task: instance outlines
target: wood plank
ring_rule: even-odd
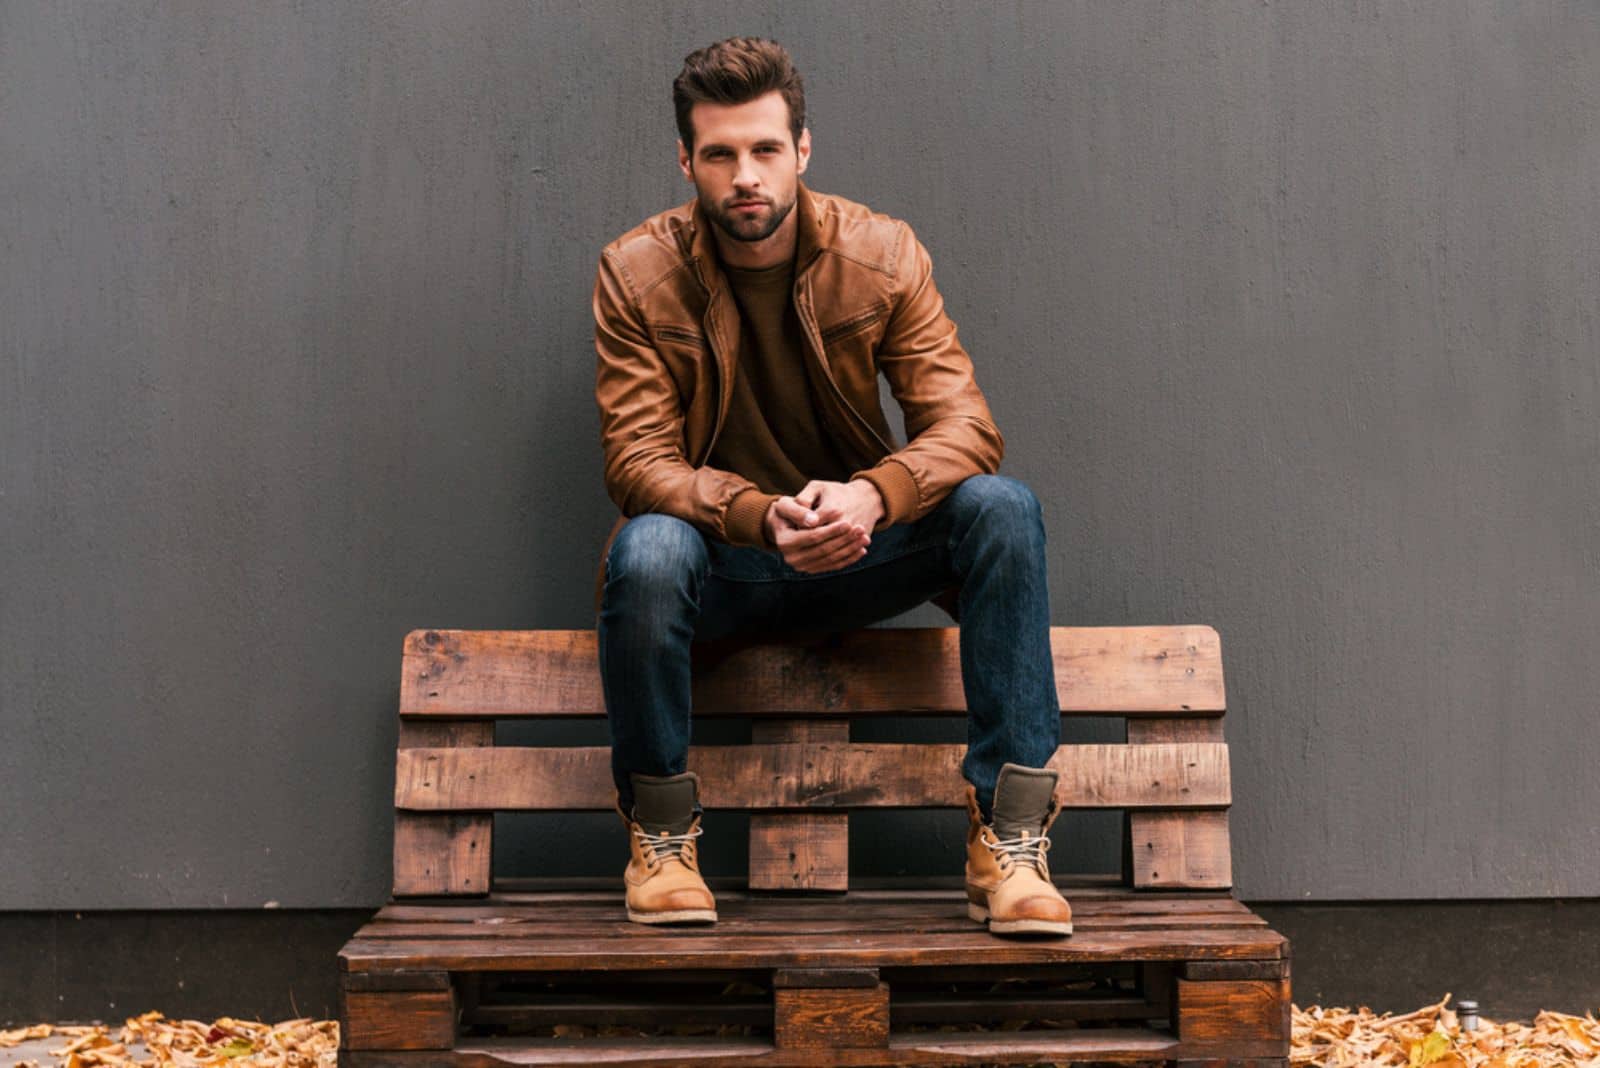
[[[436,904],[390,903],[371,916],[370,923],[515,924],[540,921],[553,912],[576,921],[612,913],[623,904],[622,890],[616,889],[578,893],[553,893],[545,896],[519,895],[516,901],[486,899],[484,903]],[[823,899],[791,899],[724,891],[718,893],[719,916],[723,911],[732,916],[755,910],[777,918],[801,918],[856,909],[896,911],[909,908],[964,907],[964,895],[958,891],[906,894],[854,890],[842,896]],[[1174,914],[1257,917],[1246,905],[1230,897],[1188,895],[1154,896],[1129,892],[1119,896],[1089,893],[1074,884],[1069,876],[1059,876],[1054,882],[1072,904],[1075,919],[1096,916],[1161,916]]]
[[[1236,1058],[1287,1057],[1291,1032],[1290,978],[1200,981],[1179,977],[1176,981],[1175,1029],[1181,1044],[1179,1059],[1218,1057]]]
[[[691,747],[687,765],[700,776],[702,804],[709,809],[754,810],[877,807],[954,807],[963,804],[962,744],[799,744]],[[461,810],[606,810],[615,803],[607,747],[547,748],[501,747],[482,749],[404,749],[397,751],[396,808],[426,811]],[[1147,745],[1087,744],[1061,746],[1049,766],[1060,772],[1056,797],[1067,808],[1170,807],[1226,807],[1231,801],[1227,746],[1218,742]]]
[[[831,1050],[853,1048],[887,1048],[889,1036],[889,990],[887,984],[880,982],[871,987],[782,987],[774,989],[774,1041],[779,1049]]]
[[[455,939],[352,939],[339,951],[348,972],[430,967],[459,971],[544,970],[552,971],[643,970],[662,968],[833,968],[991,964],[1061,964],[1085,961],[1239,959],[1274,958],[1287,940],[1267,927],[1085,931],[1058,940],[1008,940],[994,937],[974,924],[970,932],[949,931],[932,940],[914,932],[818,935],[804,940],[782,935],[742,934],[726,937],[710,934],[640,932],[633,937],[605,940],[542,937],[487,940]]]
[[[811,938],[819,935],[915,932],[927,935],[973,930],[964,908],[950,908],[857,916],[844,909],[832,917],[774,920],[766,917],[721,915],[715,925],[702,929],[722,936],[749,933]],[[557,914],[542,922],[496,924],[370,923],[359,928],[352,937],[427,940],[450,939],[503,939],[556,936],[631,939],[641,934],[619,905],[608,918],[573,919],[563,922]],[[1074,913],[1075,930],[1164,930],[1176,933],[1195,929],[1266,928],[1268,922],[1259,917],[1175,916],[1121,916],[1081,917]]]
[[[1227,812],[1172,811],[1142,812],[1129,809],[1125,816],[1126,843],[1125,866],[1130,883],[1138,889],[1167,888],[1193,888],[1224,889],[1231,886],[1231,843]],[[1127,740],[1130,745],[1192,743],[1223,744],[1222,720],[1218,719],[1161,719],[1139,720],[1127,719]]]
[[[490,895],[479,900],[485,904],[549,901],[555,893],[578,895],[615,892],[616,874],[575,877],[496,877]],[[1071,888],[1076,895],[1108,899],[1132,897],[1152,901],[1205,899],[1225,902],[1233,897],[1229,890],[1161,890],[1135,891],[1117,874],[1072,872],[1053,875],[1058,886]],[[961,874],[943,873],[925,876],[864,876],[854,881],[850,894],[877,898],[908,899],[944,896],[950,891],[964,889]],[[749,895],[742,872],[736,875],[706,875],[708,886],[718,894],[746,895],[770,899],[771,895],[760,893]],[[417,899],[416,904],[469,905],[452,897],[433,900]],[[951,827],[965,828],[964,813],[951,814]]]
[[[423,813],[397,810],[394,818],[393,895],[480,895],[489,892],[491,877],[493,814]],[[399,729],[399,753],[416,746],[432,749],[491,747],[495,744],[493,720],[401,721]]]
[[[1231,852],[1228,815],[1224,810],[1203,812],[1184,812],[1134,813],[1131,822],[1134,857],[1134,887],[1139,888],[1225,889],[1231,886]]]
[[[871,989],[879,986],[879,974],[876,969],[868,968],[844,969],[805,969],[788,968],[775,970],[772,977],[773,988],[856,988]]]
[[[377,992],[341,991],[341,1047],[353,1050],[451,1049],[455,1038],[455,1000],[453,990],[447,989]]]
[[[751,890],[847,890],[849,877],[848,852],[849,817],[847,813],[757,813],[750,815],[748,881]],[[761,720],[752,724],[752,743],[816,743],[848,744],[849,723],[841,720],[799,719],[795,720]]]
[[[763,1030],[772,1023],[772,1005],[767,1001],[734,1001],[723,998],[679,999],[611,997],[600,998],[583,995],[550,994],[541,992],[536,1001],[514,1004],[497,1004],[481,1007],[470,1016],[463,1016],[463,1023],[505,1029],[516,1029],[526,1033],[527,1029],[565,1025],[649,1028],[659,1026],[663,1020],[671,1020],[672,1024],[722,1027],[747,1026]]]
[[[344,973],[341,978],[342,988],[347,991],[366,992],[416,990],[449,990],[451,985],[449,972],[434,970],[409,970],[407,971]]]
[[[1290,959],[1285,958],[1257,961],[1202,961],[1188,962],[1180,966],[1179,973],[1180,977],[1191,980],[1221,980],[1276,979],[1290,976]]]
[[[793,634],[697,643],[691,648],[695,716],[965,714],[966,707],[959,666],[959,628],[867,628],[842,634]],[[501,717],[605,715],[594,630],[482,631],[427,629],[410,632],[404,642],[400,703],[402,716]],[[1219,635],[1208,625],[1141,627],[1052,627],[1051,642],[1060,705],[1064,714],[1195,715],[1219,714],[1226,708]]]
[[[1160,1061],[1179,1046],[1172,1036],[1146,1028],[1124,1027],[987,1033],[915,1032],[891,1034],[886,1049],[779,1050],[763,1039],[736,1037],[611,1038],[584,1040],[501,1037],[464,1039],[454,1053],[418,1052],[371,1053],[354,1051],[340,1059],[341,1068],[501,1068],[505,1066],[629,1064],[638,1068],[714,1065],[736,1068],[762,1066],[882,1068],[911,1065],[965,1063],[1034,1065],[1040,1062],[1097,1062],[1139,1064]]]
[[[1098,1024],[1111,1020],[1142,1021],[1158,1015],[1143,998],[1124,995],[1110,995],[1052,994],[1036,992],[1010,992],[988,996],[922,992],[902,992],[897,988],[890,999],[891,1026],[896,1027],[912,1024],[944,1024],[974,1022],[994,1024],[1004,1021],[1092,1021]]]

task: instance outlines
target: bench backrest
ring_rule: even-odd
[[[963,745],[851,743],[849,720],[892,715],[965,715],[957,628],[871,628],[840,634],[697,643],[693,647],[693,716],[750,718],[752,745],[692,747],[688,766],[700,776],[703,807],[750,811],[750,886],[762,889],[844,889],[848,878],[848,809],[868,807],[954,807],[964,804]],[[404,640],[395,795],[394,895],[474,895],[490,890],[493,812],[509,810],[609,810],[616,805],[607,747],[495,747],[496,719],[605,716],[594,631],[416,630]],[[1227,813],[1231,798],[1228,756],[1221,725],[1225,706],[1219,635],[1209,626],[1056,627],[1050,632],[1062,715],[1126,716],[1127,744],[1063,744],[1050,764],[1061,772],[1057,795],[1065,808],[1125,809],[1124,878],[1136,888],[1226,888],[1232,885]]]

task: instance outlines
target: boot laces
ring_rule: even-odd
[[[989,844],[989,848],[1006,870],[1014,864],[1020,863],[1032,866],[1042,875],[1048,878],[1048,868],[1045,856],[1051,844],[1050,838],[1044,835],[1034,836],[1025,833],[1017,837],[1003,839],[996,836],[995,840]]]
[[[703,828],[696,826],[684,834],[672,834],[668,832],[653,834],[636,826],[632,833],[640,839],[643,846],[650,850],[658,864],[673,858],[687,865],[685,851],[703,832]]]

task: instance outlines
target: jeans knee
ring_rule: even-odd
[[[657,591],[675,593],[687,579],[695,586],[710,563],[702,534],[689,523],[676,517],[657,513],[646,513],[634,517],[624,524],[614,540],[606,559],[606,584],[608,589],[620,583],[645,595]]]
[[[996,525],[1006,532],[1043,537],[1042,505],[1027,483],[1008,476],[981,474],[968,477],[960,483],[952,493],[956,506],[973,519]]]

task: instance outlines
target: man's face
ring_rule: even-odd
[[[695,103],[689,115],[697,138],[692,159],[678,141],[680,170],[694,183],[702,209],[728,238],[744,242],[759,242],[774,234],[795,206],[799,175],[806,171],[810,150],[809,129],[804,129],[797,147],[790,136],[788,107],[780,91],[773,91],[750,101],[733,106],[704,102]]]

